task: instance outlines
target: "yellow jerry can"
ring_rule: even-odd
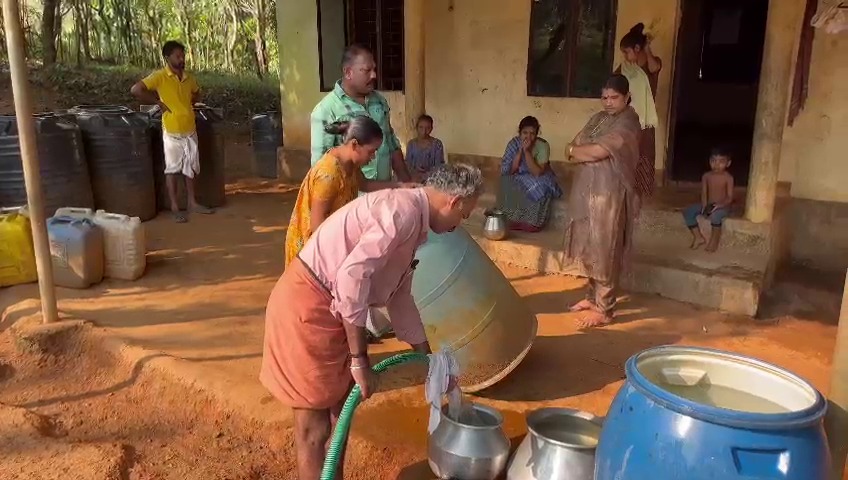
[[[0,287],[29,283],[37,281],[37,274],[30,223],[28,217],[20,213],[0,213]]]

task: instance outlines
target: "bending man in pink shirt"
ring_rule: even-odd
[[[415,351],[426,354],[431,353],[419,312],[410,293],[416,249],[426,241],[428,230],[443,233],[454,230],[474,209],[482,189],[482,176],[478,168],[460,164],[442,165],[434,171],[423,188],[379,191],[362,196],[338,210],[320,225],[278,281],[267,304],[264,351],[260,380],[275,397],[294,410],[298,473],[300,480],[313,480],[319,477],[326,453],[326,445],[338,414],[354,382],[360,386],[364,399],[374,393],[377,379],[368,360],[365,324],[369,307],[387,307],[393,328],[398,338],[410,344]],[[337,478],[343,478],[340,469]]]

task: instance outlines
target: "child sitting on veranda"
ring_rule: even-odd
[[[702,234],[698,222],[698,215],[708,218],[712,227],[709,242],[705,250],[712,253],[717,250],[721,235],[722,225],[729,212],[729,208],[733,200],[734,181],[732,176],[727,170],[732,160],[729,151],[720,147],[712,148],[709,162],[711,170],[702,176],[702,188],[701,203],[692,205],[686,208],[683,213],[686,224],[692,235],[691,249],[697,249],[704,245],[707,241]]]

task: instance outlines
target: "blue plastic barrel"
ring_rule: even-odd
[[[426,243],[420,247],[416,257],[419,261],[413,279],[412,290],[415,301],[420,310],[428,339],[435,350],[447,347],[452,349],[462,367],[460,384],[465,392],[479,391],[501,380],[520,363],[530,349],[537,332],[537,320],[505,276],[463,228],[457,228],[454,232],[438,235],[431,232]]]
[[[776,366],[749,357],[715,350],[677,346],[667,346],[647,350],[630,358],[626,364],[627,380],[613,401],[603,427],[596,455],[596,480],[646,479],[655,480],[753,480],[758,479],[827,480],[831,462],[822,423],[827,404],[824,398],[812,385],[795,375]]]

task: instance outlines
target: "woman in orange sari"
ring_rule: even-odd
[[[342,145],[331,149],[310,169],[301,185],[288,227],[285,245],[285,266],[289,265],[303,247],[314,231],[334,212],[357,197],[360,191],[372,191],[380,189],[407,186],[396,182],[367,181],[361,171],[361,167],[369,163],[383,142],[383,132],[379,125],[368,116],[356,116],[348,122],[331,123],[324,128],[327,133],[344,136]]]

